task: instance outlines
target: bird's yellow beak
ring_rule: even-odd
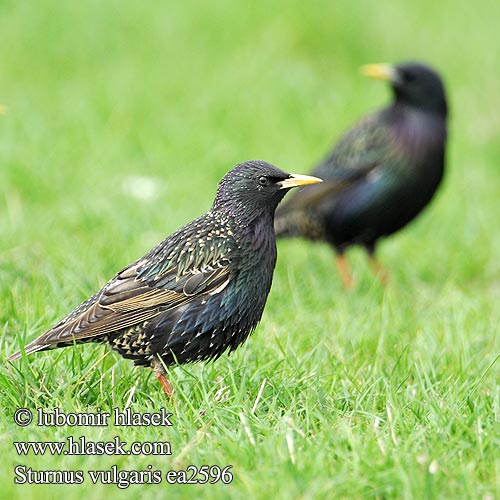
[[[300,186],[321,183],[323,180],[316,177],[297,174],[290,174],[290,177],[284,180],[277,183],[281,186],[280,189],[287,189]]]
[[[385,80],[389,81],[393,81],[397,80],[398,76],[396,69],[392,66],[388,64],[369,64],[361,67],[360,71],[363,75],[371,78]]]

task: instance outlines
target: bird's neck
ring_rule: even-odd
[[[430,112],[404,103],[397,102],[386,109],[385,117],[397,139],[397,143],[416,154],[422,151],[432,151],[436,149],[443,149],[447,134],[446,119],[446,115],[439,113]]]
[[[396,90],[394,92],[394,98],[393,105],[417,110],[446,119],[448,112],[448,107],[446,97],[442,94],[437,93],[431,96],[427,96],[425,100],[421,98],[417,99],[413,99],[409,96],[405,96]]]
[[[266,211],[259,217],[240,226],[240,232],[241,237],[240,244],[248,249],[260,258],[270,258],[274,265],[276,257],[276,241],[274,229],[274,219],[273,214]]]
[[[424,120],[429,120],[429,121],[446,123],[447,117],[447,110],[445,102],[442,106],[434,106],[426,108],[409,103],[401,100],[396,100],[384,110],[388,116],[398,120],[407,119],[408,116],[420,117]]]

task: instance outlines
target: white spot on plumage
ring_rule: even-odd
[[[367,177],[368,182],[373,183],[377,182],[382,176],[383,174],[383,169],[380,167],[376,167],[373,169],[368,173],[366,179]]]
[[[229,282],[230,281],[229,278],[218,287],[216,289],[209,293],[210,295],[214,295],[219,293],[223,290],[225,289]]]

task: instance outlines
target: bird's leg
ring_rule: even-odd
[[[383,268],[383,267],[380,263],[376,258],[373,252],[369,252],[368,257],[370,266],[378,279],[384,286],[388,284],[389,280],[389,274],[387,270]]]
[[[166,375],[158,375],[157,378],[161,385],[165,394],[169,397],[171,397],[173,390],[171,385],[165,376]]]
[[[160,359],[154,358],[151,362],[151,367],[153,370],[154,374],[160,383],[162,387],[165,394],[169,397],[171,397],[173,391],[172,387],[166,377],[166,371]]]
[[[345,256],[342,252],[336,255],[336,265],[341,278],[343,284],[346,289],[352,289],[354,285],[354,279],[349,267],[349,265]]]

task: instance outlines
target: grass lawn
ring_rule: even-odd
[[[374,278],[361,251],[348,253],[359,285],[350,293],[342,289],[329,247],[298,241],[280,241],[274,283],[263,318],[254,335],[233,355],[205,365],[188,365],[170,370],[176,397],[167,402],[150,370],[136,368],[101,345],[90,345],[38,354],[0,368],[0,498],[116,498],[285,499],[359,498],[465,498],[489,500],[500,498],[500,194],[499,1],[362,1],[184,2],[85,1],[77,2],[0,0],[0,103],[8,106],[8,113],[0,118],[0,332],[2,359],[49,328],[118,271],[186,222],[210,208],[218,179],[238,161],[263,158],[289,171],[306,173],[348,125],[389,99],[385,85],[360,77],[357,67],[365,63],[419,58],[436,66],[446,78],[452,113],[446,180],[433,204],[415,223],[380,246],[380,257],[393,276],[385,290]],[[50,412],[56,407],[67,413],[108,412],[114,407],[144,414],[166,408],[173,414],[171,427],[140,426],[124,427],[17,426],[12,419],[17,408]],[[70,436],[96,441],[170,442],[172,455],[17,455],[13,441],[63,441]],[[201,485],[169,484],[164,475],[170,470],[185,470],[189,465],[232,466],[233,482]],[[161,471],[161,484],[93,485],[88,470],[112,470]],[[13,484],[17,465],[37,471],[83,471],[83,485]]]

